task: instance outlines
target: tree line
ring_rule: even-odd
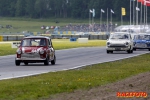
[[[89,18],[89,9],[95,9],[95,18],[100,18],[101,10],[102,8],[105,12],[103,15],[103,17],[106,21],[107,15],[107,8],[108,10],[108,14],[110,18],[110,10],[111,8],[114,12],[113,16],[111,17],[115,20],[120,20],[121,16],[121,9],[123,6],[126,10],[126,14],[127,15],[123,16],[124,20],[129,20],[130,18],[130,0],[0,0],[0,16],[5,17],[20,17],[39,18],[48,18],[52,17],[61,18],[76,18],[85,19]],[[133,1],[134,1],[136,6],[136,2],[137,1],[131,0],[133,5]],[[138,3],[138,4],[140,8],[140,3]],[[132,11],[132,17],[133,15],[133,9]],[[140,12],[138,16],[140,17]],[[150,13],[148,13],[148,17],[150,14]],[[148,10],[149,12],[149,8],[148,6]],[[135,12],[134,15],[136,15]],[[143,8],[144,10],[144,7]],[[144,14],[144,11],[143,12]],[[149,17],[148,18],[149,20]]]

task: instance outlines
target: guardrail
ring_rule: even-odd
[[[32,35],[34,36],[39,35],[48,36],[52,38],[53,39],[62,39],[77,38],[75,39],[80,38],[88,38],[88,40],[98,39],[103,40],[104,40],[108,39],[109,33],[105,32],[84,32],[68,31],[54,31],[54,32],[50,34],[51,33],[47,34],[43,34],[39,32],[27,33],[18,33],[20,32],[16,33],[0,33],[0,41],[20,41],[23,37]]]
[[[51,38],[52,39],[64,39],[77,38],[75,39],[82,38],[88,38],[88,40],[107,40],[109,36],[110,35],[48,35],[50,36],[46,35],[47,36]],[[0,40],[3,41],[20,41],[25,37],[22,35],[18,35],[20,36],[16,35],[11,36],[13,35],[6,35],[4,36],[0,36]]]
[[[59,38],[57,39],[61,38],[59,39],[64,38],[78,38],[76,39],[81,38],[88,38],[90,40],[97,40],[95,39],[100,40],[107,40],[109,36],[110,35],[51,35],[51,38],[54,39]]]
[[[14,36],[5,36],[7,35],[3,36],[3,41],[21,41],[23,37],[24,39],[24,36],[16,36],[18,35]]]

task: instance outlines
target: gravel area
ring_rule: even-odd
[[[51,98],[47,99],[50,100],[150,100],[150,95],[149,97],[150,91],[150,72],[145,72],[147,73],[142,73],[135,76],[130,77],[120,81],[113,83],[98,87],[92,88],[88,90],[77,90],[71,93],[64,93],[56,95]],[[118,92],[120,96],[122,92],[122,96],[123,96],[123,93],[126,93],[126,96],[122,97],[117,97],[117,94]],[[133,97],[126,97],[129,96],[127,93],[131,93],[131,95],[129,95]],[[142,97],[137,97],[140,95],[142,95]],[[137,94],[140,93],[142,94]]]

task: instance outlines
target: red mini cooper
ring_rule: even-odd
[[[41,36],[28,36],[30,37],[26,37],[22,39],[21,43],[16,52],[16,56],[15,61],[16,66],[19,66],[21,63],[22,62],[26,65],[28,65],[28,63],[34,63],[43,62],[45,66],[46,65],[50,65],[49,64],[50,61],[53,66],[56,62],[55,50],[54,50],[51,39],[49,37]]]

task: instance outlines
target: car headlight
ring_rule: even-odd
[[[146,41],[147,44],[150,44],[150,41]]]
[[[39,52],[40,54],[44,54],[44,50],[42,48]]]
[[[130,44],[127,42],[124,44],[127,46]]]
[[[110,42],[107,42],[107,46],[110,46]]]
[[[21,49],[17,49],[16,53],[17,51],[17,54],[21,54]]]

